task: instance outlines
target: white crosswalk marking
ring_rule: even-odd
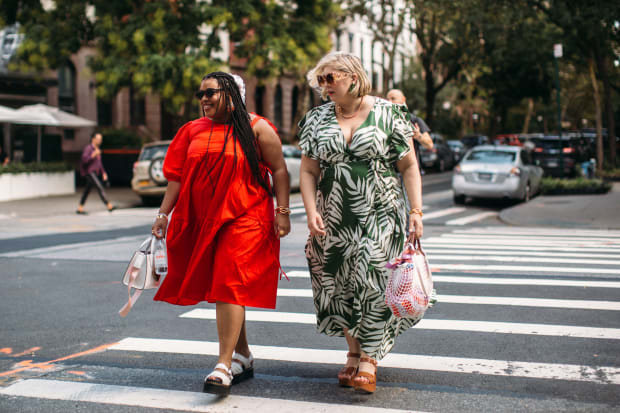
[[[480,221],[487,218],[497,216],[500,214],[494,211],[485,211],[487,212],[482,212],[464,217],[451,220],[447,221],[445,225],[465,225],[473,222]]]
[[[422,218],[424,220],[429,220],[445,216],[459,213],[465,211],[466,208],[460,207],[453,207],[445,209],[444,209],[437,211],[424,214]]]
[[[467,331],[509,334],[519,334],[568,337],[620,340],[620,329],[584,327],[564,325],[486,322],[459,320],[443,320],[426,318],[416,324],[415,329]],[[306,324],[316,324],[316,314],[304,313],[295,313],[268,311],[246,311],[246,321],[271,322]],[[190,318],[216,320],[216,313],[214,309],[205,309],[201,308],[192,310],[181,315],[180,318]]]
[[[127,406],[136,406],[157,409],[168,409],[176,411],[193,412],[228,413],[232,411],[238,412],[273,413],[297,413],[301,412],[320,413],[332,412],[334,408],[334,404],[240,396],[232,396],[225,398],[203,393],[183,391],[124,386],[101,384],[82,383],[69,381],[30,379],[12,385],[4,389],[0,390],[0,394],[15,396],[97,403]],[[347,405],[337,405],[338,412],[355,413],[369,413],[373,412],[384,413],[401,413],[403,410]]]
[[[602,383],[620,384],[620,368],[601,366],[594,368],[588,366],[550,363],[539,363],[497,360],[389,353],[380,363],[383,368],[426,370],[455,373],[476,374],[546,379],[553,379]],[[219,343],[215,342],[141,338],[129,337],[108,349],[114,351],[118,350],[144,352],[193,354],[218,356]],[[252,350],[255,358],[262,359],[304,363],[341,364],[346,355],[345,351],[253,345]]]

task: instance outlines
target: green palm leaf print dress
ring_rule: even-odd
[[[362,351],[380,361],[391,349],[397,336],[420,320],[395,318],[384,302],[384,294],[389,273],[385,266],[387,261],[401,254],[407,236],[406,225],[406,208],[402,188],[395,171],[395,162],[409,153],[413,130],[405,107],[376,98],[373,108],[366,119],[354,133],[348,146],[335,115],[333,102],[311,109],[299,123],[300,146],[304,155],[319,162],[321,171],[317,192],[317,209],[324,222],[326,236],[309,236],[305,250],[310,271],[318,331],[331,336],[343,336],[345,329],[360,342]]]

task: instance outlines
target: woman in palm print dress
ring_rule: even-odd
[[[300,122],[300,146],[303,152],[301,168],[301,191],[307,215],[310,234],[306,247],[306,255],[310,270],[318,331],[332,336],[344,336],[348,345],[347,362],[338,375],[340,385],[371,393],[376,390],[376,365],[393,347],[395,337],[420,320],[395,318],[383,301],[388,275],[385,265],[388,260],[400,254],[408,237],[422,237],[421,205],[421,179],[412,146],[412,137],[418,132],[408,120],[406,108],[369,95],[370,83],[358,57],[347,53],[333,52],[324,57],[307,76],[311,87],[319,87],[324,98],[330,97],[331,102],[310,110]],[[408,232],[406,226],[408,213],[396,169],[402,174],[411,207]]]

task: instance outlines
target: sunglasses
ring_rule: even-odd
[[[324,75],[317,75],[317,82],[319,86],[321,86],[326,83],[330,85],[332,85],[338,80],[346,76],[346,74],[338,73],[328,73]]]
[[[218,88],[208,88],[204,90],[200,90],[195,93],[195,96],[200,100],[204,95],[208,98],[210,98],[216,93],[223,90],[224,89]]]

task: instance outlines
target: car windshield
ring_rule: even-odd
[[[474,150],[464,160],[474,162],[497,163],[511,163],[515,161],[516,156],[516,152],[510,151],[484,150]]]
[[[282,148],[283,156],[287,158],[301,158],[302,152],[298,149],[292,146],[282,146]]]
[[[168,144],[164,145],[161,145],[145,147],[140,154],[139,161],[148,161],[158,157],[162,157],[165,156],[168,148]]]

